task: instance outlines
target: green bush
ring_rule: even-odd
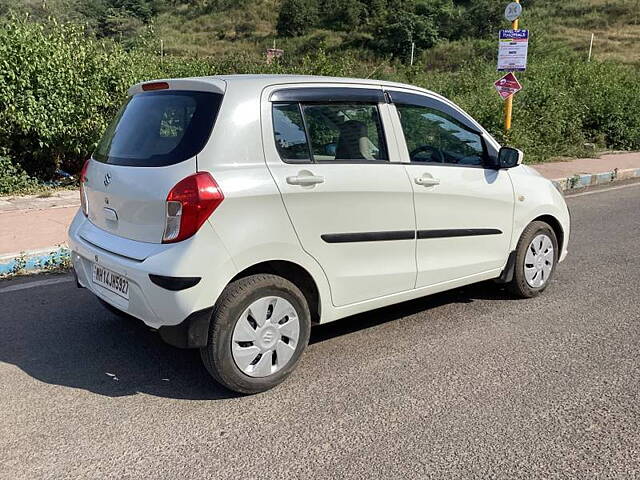
[[[134,79],[142,77],[147,67],[136,55],[127,53],[116,45],[99,43],[86,37],[81,26],[32,23],[25,20],[10,19],[0,26],[0,146],[30,174],[49,179],[59,167],[73,172],[77,171],[106,126],[107,119],[112,115]]]
[[[0,156],[0,195],[16,194],[21,193],[29,193],[38,189],[39,188],[39,184],[37,180],[29,176],[20,166],[15,164],[7,157]]]
[[[551,47],[538,36],[533,38],[528,72],[518,75],[525,88],[515,99],[513,128],[508,138],[504,138],[502,114],[503,102],[492,87],[500,75],[495,69],[495,40],[467,40],[442,44],[417,56],[419,62],[410,68],[395,60],[389,61],[362,47],[346,50],[330,45],[334,38],[317,32],[308,37],[288,39],[292,43],[313,40],[315,48],[302,55],[289,55],[268,65],[262,57],[246,53],[196,59],[166,56],[162,61],[146,47],[127,49],[111,41],[99,41],[79,26],[58,24],[54,22],[37,23],[11,17],[0,23],[0,152],[13,160],[1,160],[0,194],[31,187],[34,177],[48,181],[58,167],[75,174],[91,153],[110,119],[125,98],[127,89],[134,83],[149,79],[239,73],[284,73],[376,78],[415,84],[445,95],[465,109],[501,141],[507,141],[525,151],[527,161],[543,161],[553,157],[585,154],[584,142],[595,143],[601,147],[620,149],[640,149],[640,85],[637,68],[611,63],[587,62],[568,51]],[[362,33],[361,43],[374,40]]]
[[[276,28],[279,35],[287,37],[302,35],[306,33],[317,24],[319,19],[318,14],[318,5],[317,0],[284,0],[279,14]]]
[[[586,155],[585,143],[594,143],[601,148],[632,150],[640,148],[640,86],[637,80],[637,69],[613,63],[585,62],[566,51],[534,58],[526,73],[516,74],[525,88],[514,97],[513,127],[507,139],[503,134],[503,102],[492,87],[501,74],[495,71],[493,63],[480,61],[464,65],[456,72],[424,72],[419,69],[404,69],[405,80],[438,92],[453,100],[486,127],[498,140],[510,143],[524,150],[528,162],[541,162],[554,157]]]

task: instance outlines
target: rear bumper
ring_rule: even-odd
[[[94,226],[79,212],[70,226],[68,240],[71,252],[71,259],[78,284],[88,289],[97,296],[117,309],[141,320],[147,325],[162,332],[164,327],[173,327],[181,325],[195,312],[201,312],[212,307],[228,281],[235,274],[233,265],[225,248],[207,221],[195,236],[183,242],[164,245],[136,242],[136,256],[147,248],[149,255],[142,260],[125,257],[126,252],[113,253],[109,248],[109,242],[113,235]],[[92,268],[95,263],[125,277],[129,283],[129,300],[125,299],[94,283],[92,277]],[[183,327],[166,331],[162,338],[175,339],[171,343],[177,346],[197,346],[193,343],[202,337],[200,327]],[[201,278],[198,282],[186,288],[173,290],[158,284],[158,278]],[[100,247],[86,240],[84,233],[89,228],[92,240],[100,238]],[[187,340],[176,340],[177,330],[184,330]]]

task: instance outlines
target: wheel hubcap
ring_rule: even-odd
[[[546,284],[552,272],[554,261],[554,250],[552,241],[546,234],[538,234],[528,246],[524,264],[524,274],[528,285],[534,288],[538,288]]]
[[[281,297],[271,296],[261,298],[253,302],[236,321],[232,337],[232,354],[234,361],[240,370],[247,375],[253,377],[264,377],[274,374],[285,366],[293,356],[299,339],[300,329],[299,319],[296,311],[289,301]]]

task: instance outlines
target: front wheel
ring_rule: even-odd
[[[206,368],[217,381],[233,391],[249,394],[267,390],[279,384],[292,372],[309,340],[310,328],[310,311],[304,296],[294,284],[279,276],[267,274],[257,274],[237,280],[226,287],[215,306],[211,321],[207,346],[201,349],[201,357]]]
[[[518,297],[529,298],[539,295],[549,284],[553,276],[558,259],[558,242],[554,231],[547,223],[540,221],[534,221],[526,227],[518,243],[516,251],[515,269],[513,279],[507,285],[508,290]]]

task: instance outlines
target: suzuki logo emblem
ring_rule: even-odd
[[[111,180],[112,178],[110,173],[107,173],[104,178],[104,182],[103,182],[105,187],[107,187],[111,182]]]

